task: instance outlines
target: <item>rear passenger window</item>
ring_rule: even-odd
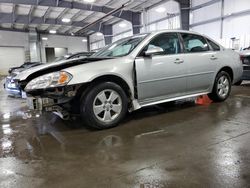
[[[212,41],[208,39],[207,40],[214,51],[220,51],[220,46],[215,43]]]
[[[182,33],[181,35],[183,39],[184,45],[184,47],[186,51],[187,52],[191,53],[200,52],[208,51],[209,49],[208,45],[206,41],[202,36],[191,34]]]

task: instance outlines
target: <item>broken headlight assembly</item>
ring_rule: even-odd
[[[26,91],[34,90],[39,89],[53,88],[55,87],[64,86],[69,83],[69,82],[72,78],[72,75],[64,71],[57,71],[59,72],[54,72],[40,76],[32,80],[26,85],[25,90]]]

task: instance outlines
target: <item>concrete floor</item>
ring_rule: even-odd
[[[190,101],[180,102],[176,105],[165,108],[155,106],[137,111],[127,116],[126,120],[119,127],[102,131],[89,130],[82,126],[80,120],[65,122],[51,114],[45,114],[41,116],[28,112],[24,100],[8,97],[1,88],[0,96],[0,187],[30,188],[37,187],[58,187],[62,188],[67,187],[107,188],[105,187],[120,188],[126,187],[132,188],[195,187],[250,187],[250,82],[239,87],[234,87],[231,97],[225,103],[215,103],[207,106],[197,105]]]

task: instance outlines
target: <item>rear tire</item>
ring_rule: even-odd
[[[214,84],[212,93],[208,94],[209,98],[215,102],[220,102],[225,101],[228,97],[231,91],[231,79],[228,73],[224,71],[222,71],[218,73],[215,79],[215,83]]]
[[[105,129],[117,126],[120,122],[125,116],[127,112],[128,106],[128,102],[127,97],[123,89],[118,85],[112,82],[105,82],[94,86],[82,97],[81,104],[81,116],[87,126],[97,129]]]

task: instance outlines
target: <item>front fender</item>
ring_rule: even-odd
[[[100,77],[107,76],[115,76],[120,78],[126,82],[130,89],[133,95],[131,96],[134,96],[133,65],[133,61],[127,58],[126,59],[124,58],[125,59],[102,61],[103,62],[88,63],[90,64],[81,65],[69,68],[64,70],[71,74],[73,77],[69,83],[67,84],[69,85],[73,85],[87,83],[91,82],[96,79]]]

